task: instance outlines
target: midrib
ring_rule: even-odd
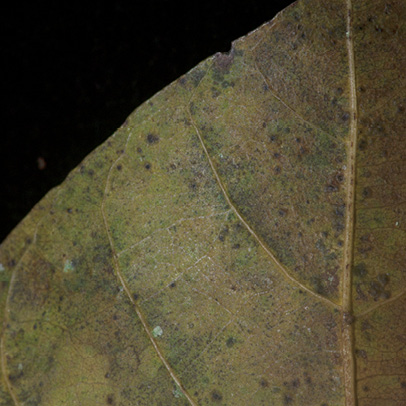
[[[344,376],[346,406],[356,406],[357,402],[356,396],[354,351],[353,346],[353,330],[352,285],[353,251],[355,212],[356,153],[357,137],[357,101],[356,88],[355,67],[352,31],[352,0],[347,0],[347,17],[346,38],[348,62],[349,82],[350,98],[349,96],[350,112],[349,145],[348,149],[347,168],[347,193],[346,200],[347,204],[346,217],[344,256],[343,283],[342,288],[342,349]]]

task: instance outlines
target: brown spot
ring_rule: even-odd
[[[109,405],[113,405],[114,404],[114,400],[113,395],[109,395],[108,394],[107,399],[106,403]]]
[[[228,73],[233,62],[234,58],[234,54],[232,50],[228,53],[218,53],[215,55],[215,59],[214,64],[215,62],[215,68],[223,74]]]

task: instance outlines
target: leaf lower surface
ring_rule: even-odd
[[[406,402],[406,209],[405,71],[406,7],[405,2],[301,0],[279,14],[275,19],[235,42],[228,54],[215,54],[138,108],[115,134],[85,159],[58,188],[51,190],[0,246],[1,302],[4,310],[0,346],[1,372],[0,405],[320,405],[399,406]]]

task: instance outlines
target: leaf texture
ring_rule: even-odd
[[[406,403],[406,150],[405,130],[406,4],[401,1],[300,0],[279,14],[275,19],[233,43],[230,53],[213,55],[139,107],[116,133],[85,159],[60,186],[50,191],[0,246],[2,325],[0,348],[1,370],[0,405],[293,405],[400,406]]]

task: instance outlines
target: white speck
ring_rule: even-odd
[[[248,252],[251,252],[251,247],[249,247],[248,250]]]
[[[23,369],[23,365],[24,364],[20,363],[18,365],[18,370],[22,371],[21,370]]]
[[[119,288],[120,293],[121,292],[125,291],[124,290],[124,289],[121,285]]]
[[[5,270],[5,268],[1,262],[0,264],[0,272],[4,272]]]
[[[397,221],[395,224],[396,228],[397,227],[399,226],[399,222]],[[1,266],[0,268],[1,270]],[[0,263],[0,265],[1,265],[1,264]]]
[[[307,332],[311,332],[311,328],[306,329],[309,331]]]
[[[347,169],[346,165],[343,165],[342,169],[345,170]]]
[[[350,37],[350,33],[348,30],[346,33],[346,37],[349,38]]]
[[[153,329],[152,334],[155,338],[159,337],[163,335],[163,331],[161,327],[159,326],[157,326]]]
[[[305,310],[309,310],[307,309],[310,307],[306,306],[304,308]]]

